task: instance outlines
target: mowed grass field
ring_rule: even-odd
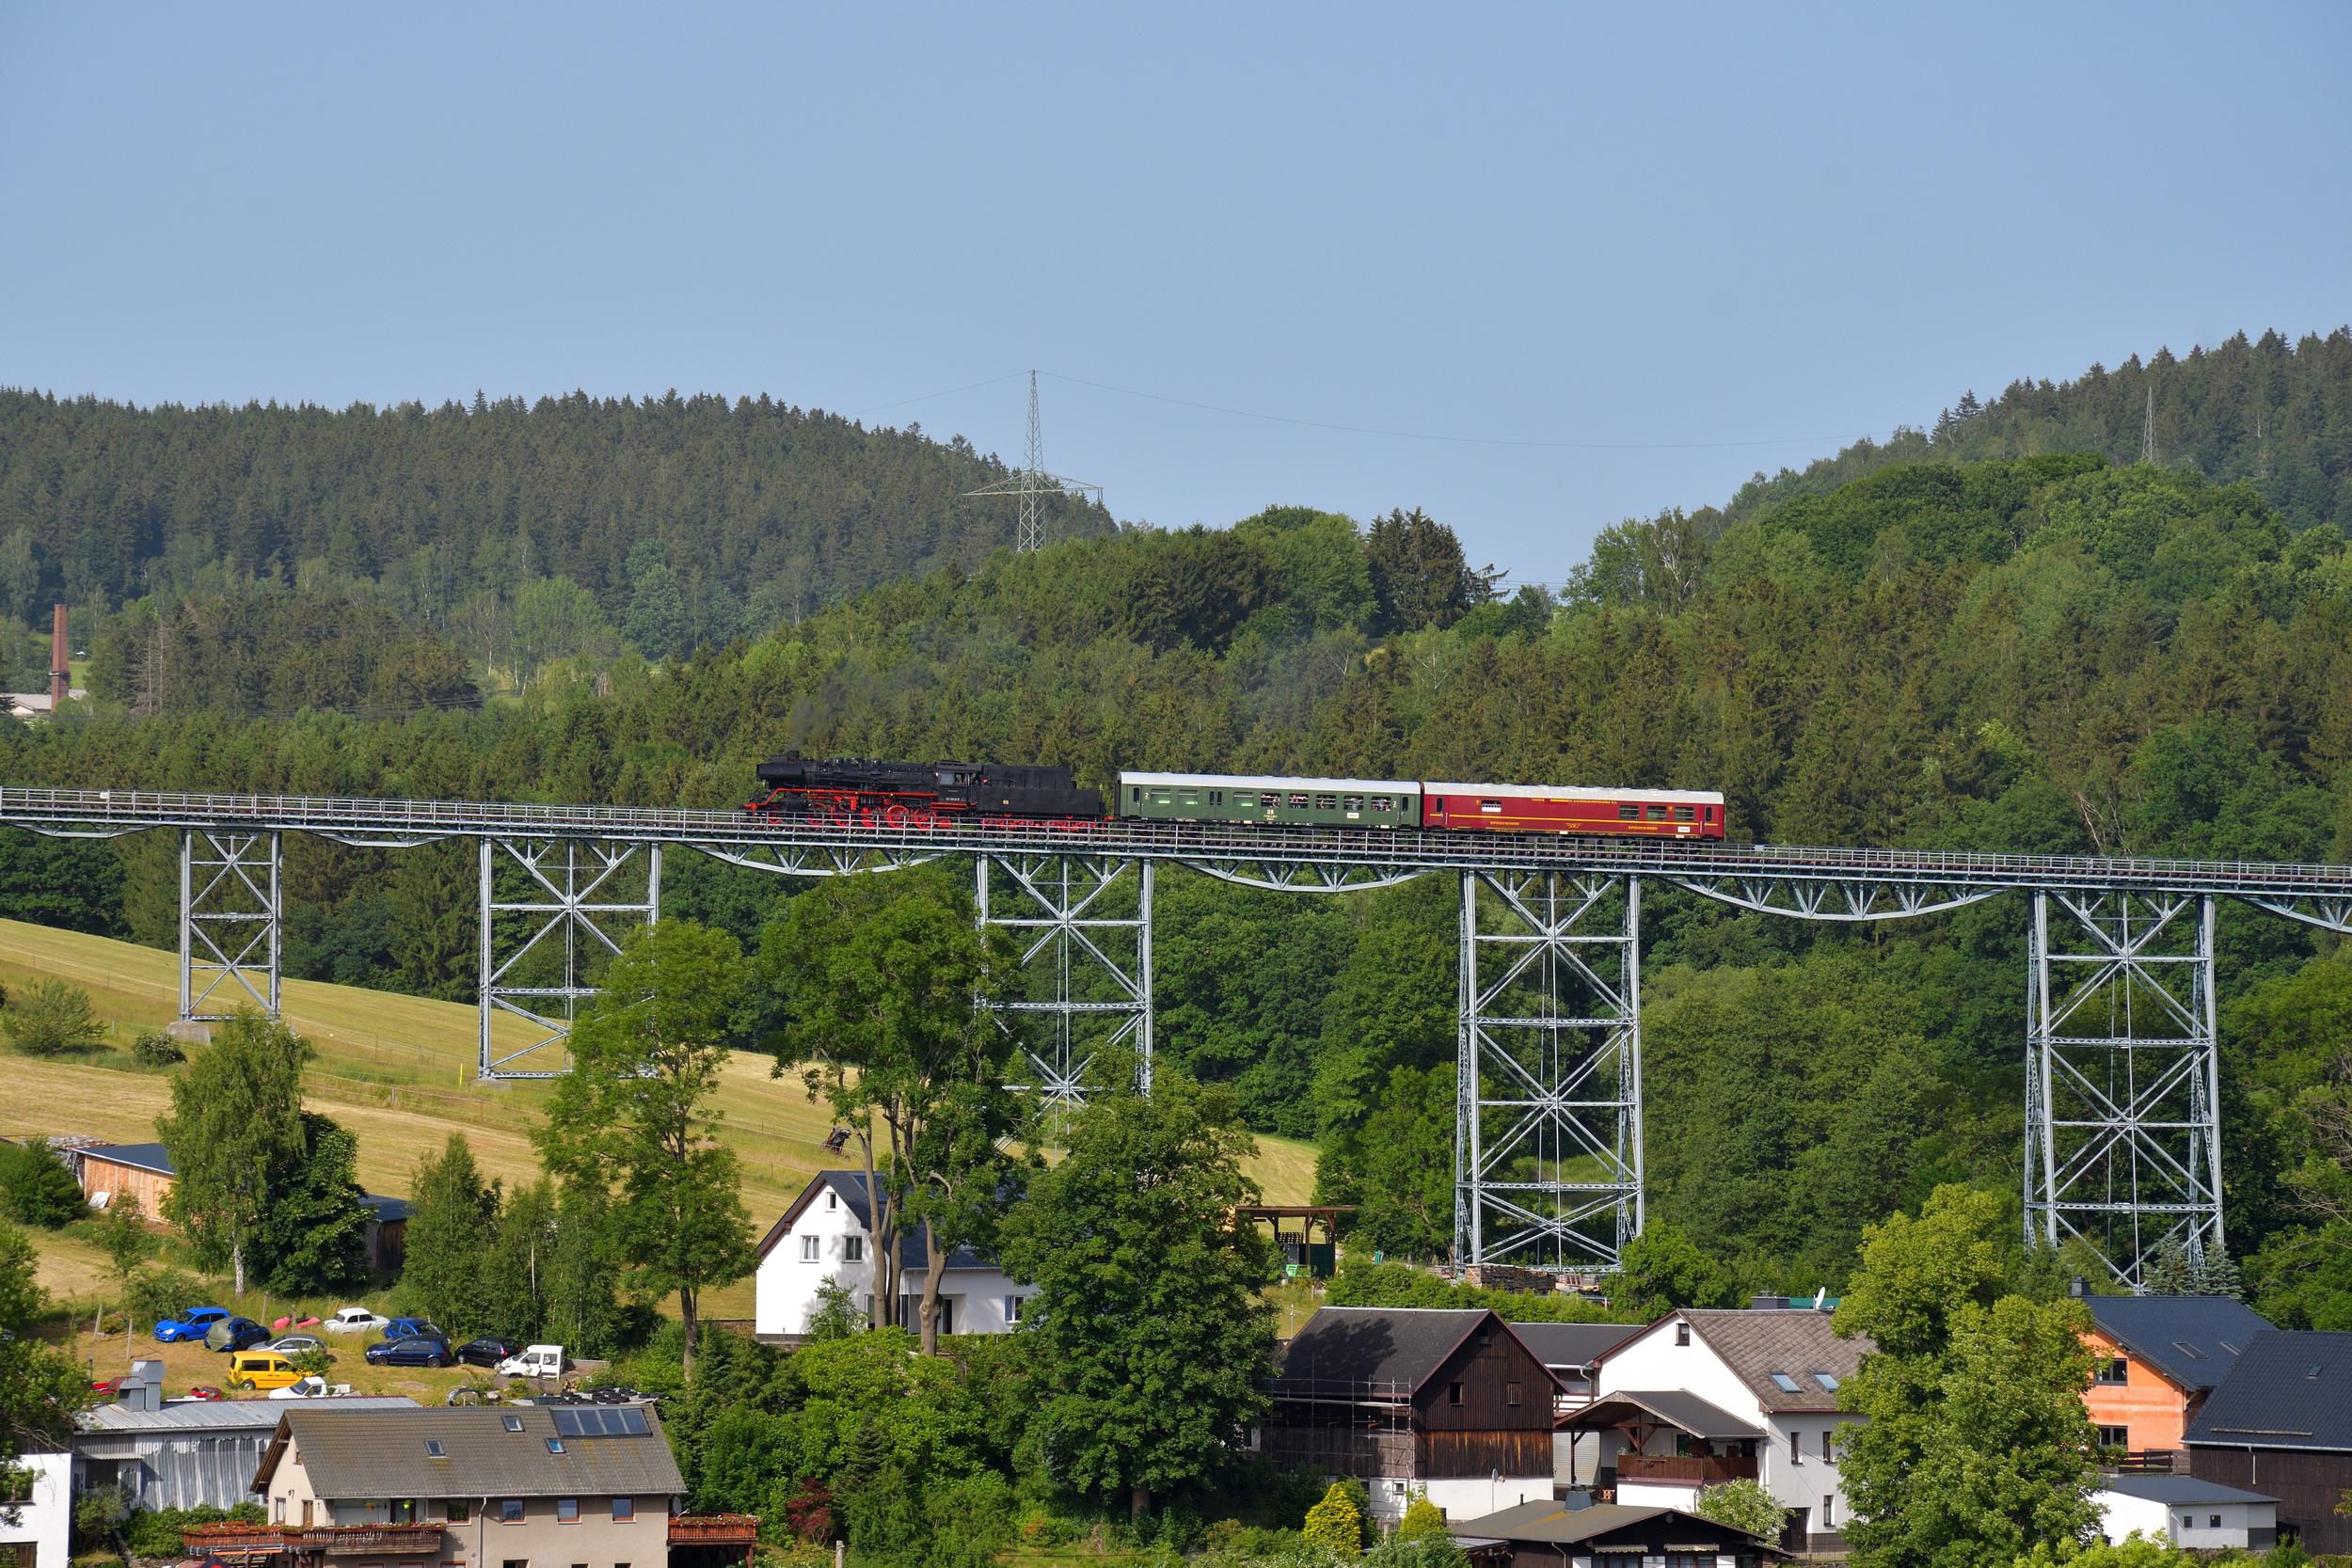
[[[538,1174],[530,1134],[550,1089],[545,1083],[476,1083],[480,1026],[474,1006],[289,979],[282,985],[281,1014],[319,1053],[305,1079],[306,1101],[356,1133],[360,1182],[372,1193],[408,1196],[416,1164],[454,1132],[464,1132],[486,1173],[514,1184]],[[169,1071],[138,1068],[127,1051],[133,1035],[171,1022],[178,1007],[178,956],[135,944],[0,920],[0,982],[12,990],[34,977],[62,978],[89,991],[99,1014],[116,1026],[106,1050],[87,1057],[46,1061],[11,1053],[0,1057],[0,1137],[83,1133],[117,1142],[152,1141],[156,1118],[168,1109]],[[765,1228],[819,1168],[845,1163],[822,1148],[833,1123],[825,1109],[809,1101],[797,1076],[776,1077],[767,1057],[739,1054],[727,1068],[718,1105],[720,1136],[742,1161],[745,1203],[757,1228]],[[1315,1154],[1309,1145],[1261,1137],[1253,1171],[1269,1202],[1304,1203],[1312,1194]],[[96,1286],[103,1264],[69,1233],[44,1241],[44,1280],[61,1300],[86,1297]],[[497,1019],[493,1044],[501,1053],[530,1045],[534,1036],[519,1018]],[[718,1316],[750,1316],[749,1281],[717,1295],[706,1309]]]

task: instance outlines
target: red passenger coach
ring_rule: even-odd
[[[1636,835],[1683,840],[1723,840],[1725,835],[1724,796],[1716,792],[1588,788],[1431,782],[1423,784],[1422,826],[1432,830],[1543,832],[1604,836]]]

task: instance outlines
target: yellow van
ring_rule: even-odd
[[[274,1389],[293,1385],[302,1374],[288,1357],[280,1353],[258,1350],[232,1354],[227,1380],[232,1387],[240,1389]]]

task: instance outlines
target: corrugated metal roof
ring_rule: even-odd
[[[154,1411],[138,1411],[119,1403],[99,1404],[77,1414],[77,1425],[85,1432],[119,1433],[163,1433],[188,1431],[273,1430],[291,1402],[248,1399],[167,1404]],[[415,1401],[404,1396],[344,1396],[331,1400],[336,1410],[389,1411],[419,1409]]]
[[[2098,1489],[2147,1500],[2169,1504],[2277,1502],[2275,1497],[2213,1481],[2179,1475],[2117,1475],[2101,1477]]]
[[[176,1171],[164,1146],[158,1142],[133,1144],[85,1146],[73,1152],[85,1159],[96,1159],[120,1165],[167,1176],[176,1176]]]
[[[1763,1427],[1740,1418],[1684,1389],[1614,1391],[1596,1397],[1592,1402],[1565,1418],[1570,1425],[1585,1430],[1595,1430],[1624,1419],[1638,1411],[1663,1420],[1692,1436],[1713,1440],[1754,1438],[1764,1435]]]
[[[487,1497],[666,1496],[683,1492],[682,1477],[657,1421],[643,1435],[565,1436],[559,1433],[550,1406],[437,1408],[367,1412],[310,1407],[285,1411],[283,1426],[256,1473],[252,1490],[262,1492],[290,1438],[312,1485],[323,1498],[396,1496]],[[438,1455],[427,1451],[428,1439],[442,1449]]]
[[[1490,783],[1425,781],[1422,786],[1424,793],[1498,798],[1594,801],[1631,800],[1661,803],[1722,804],[1725,799],[1721,792],[1678,790],[1635,786],[1619,787],[1510,784]]]

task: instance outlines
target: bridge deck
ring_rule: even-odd
[[[458,836],[584,838],[745,850],[770,846],[891,855],[1064,853],[1161,861],[1362,866],[1393,873],[1441,869],[1634,875],[1705,881],[1742,879],[1907,883],[1951,889],[2044,888],[2122,889],[2222,894],[2258,899],[2352,899],[2352,866],[2252,863],[1599,840],[1419,831],[1265,828],[1137,821],[969,826],[925,830],[829,826],[758,817],[734,809],[665,808],[0,786],[0,822],[54,833],[119,833],[152,828],[305,832],[339,838],[406,843]]]

